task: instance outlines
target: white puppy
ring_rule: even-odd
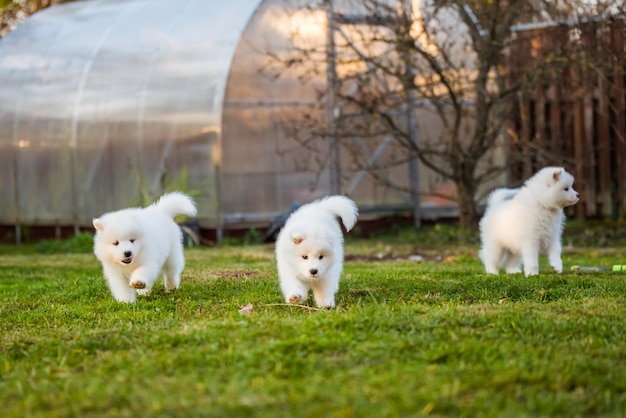
[[[309,289],[312,288],[317,307],[335,307],[335,295],[338,289],[343,267],[343,233],[336,218],[340,217],[346,230],[350,231],[357,221],[358,209],[353,201],[343,196],[330,196],[302,206],[289,217],[279,234],[276,243],[277,266],[281,290],[287,303],[299,303],[307,300]]]
[[[550,265],[558,272],[562,272],[561,249],[561,238],[565,221],[563,208],[576,204],[579,198],[578,194],[573,188],[574,178],[561,167],[546,167],[527,180],[520,189],[497,189],[490,195],[485,213],[480,223],[481,245],[480,257],[488,274],[498,274],[502,266],[508,274],[521,272],[520,264],[523,264],[525,276],[539,273],[539,256],[541,252],[547,253]]]
[[[146,208],[130,208],[108,213],[92,221],[96,231],[94,242],[94,253],[102,264],[105,277],[114,299],[123,302],[134,302],[136,298],[136,289],[141,289],[141,293],[148,293],[162,270],[166,290],[174,290],[180,286],[180,275],[184,267],[184,258],[182,240],[182,231],[172,218],[180,214],[195,216],[197,211],[193,200],[183,193],[173,192],[162,196],[157,202]]]

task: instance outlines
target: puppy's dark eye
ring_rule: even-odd
[[[117,241],[113,242],[114,247],[115,246],[118,246],[119,245],[119,241]]]
[[[303,255],[302,257],[305,261],[306,259],[307,261],[308,257],[307,255]]]
[[[320,255],[319,258],[321,260],[325,257],[322,255]]]
[[[563,190],[568,191],[569,191],[569,187],[567,187]]]
[[[136,242],[135,241],[134,237],[133,239],[130,239],[131,244],[132,243]]]

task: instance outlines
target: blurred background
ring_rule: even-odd
[[[264,230],[293,207],[330,194],[347,194],[360,206],[362,228],[381,226],[392,217],[407,218],[418,229],[425,220],[458,219],[462,228],[474,229],[487,193],[498,185],[516,187],[536,170],[546,165],[562,165],[575,175],[582,201],[567,214],[583,219],[626,217],[626,124],[624,78],[624,6],[622,2],[444,1],[372,0],[232,0],[228,2],[197,0],[158,0],[0,1],[0,241],[21,242],[37,236],[61,237],[92,229],[91,219],[111,210],[151,203],[166,191],[179,190],[190,194],[199,205],[196,227],[204,242],[219,242],[223,237],[253,228]]]

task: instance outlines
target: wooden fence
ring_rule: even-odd
[[[626,218],[626,113],[624,19],[590,22],[576,27],[564,25],[516,31],[505,65],[508,84],[530,80],[533,87],[524,89],[515,97],[513,116],[509,125],[510,153],[512,164],[509,177],[512,183],[519,182],[545,165],[563,165],[576,176],[575,188],[581,193],[581,200],[574,210],[578,218]]]

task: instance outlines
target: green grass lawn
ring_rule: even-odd
[[[129,417],[133,416],[222,417],[410,417],[414,416],[485,417],[532,417],[624,416],[626,409],[626,272],[571,272],[570,266],[626,264],[623,247],[569,248],[563,256],[566,272],[553,275],[543,259],[541,275],[529,278],[518,275],[486,276],[476,256],[478,245],[451,246],[399,239],[373,238],[369,240],[349,240],[346,245],[347,259],[335,311],[283,305],[277,281],[272,245],[189,248],[182,286],[177,292],[165,294],[161,282],[151,295],[131,305],[115,302],[108,291],[97,260],[91,253],[39,253],[36,248],[3,247],[0,262],[0,408],[2,417]],[[407,261],[410,254],[422,254],[423,262]]]

